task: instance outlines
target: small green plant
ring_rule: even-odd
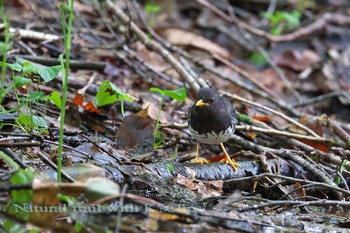
[[[10,38],[9,27],[9,22],[7,19],[6,14],[5,16],[4,0],[1,0],[0,5],[0,13],[4,27],[4,41],[2,42],[0,42],[0,47],[2,55],[2,63],[6,63],[7,57],[7,52],[10,48],[9,42]],[[3,93],[5,89],[5,81],[6,67],[4,66],[2,66],[1,76],[2,75],[0,86],[0,93]],[[2,103],[3,97],[2,99],[0,94],[0,104]]]
[[[299,26],[301,17],[306,8],[315,8],[316,6],[315,0],[296,0],[295,3],[296,8],[290,12],[282,11],[277,11],[273,13],[261,13],[268,19],[269,19],[271,26],[271,34],[278,35],[282,34],[286,29],[293,29]]]
[[[8,63],[0,62],[0,66],[10,68],[12,72],[12,82],[0,94],[0,99],[3,99],[13,90],[18,102],[18,106],[6,112],[13,112],[18,111],[19,115],[16,121],[17,126],[21,128],[23,131],[31,133],[35,130],[38,132],[46,131],[48,127],[43,117],[38,117],[38,105],[40,101],[44,101],[53,100],[53,97],[45,95],[43,92],[39,91],[39,84],[42,82],[47,83],[56,78],[60,70],[60,66],[42,67],[21,59],[17,59],[16,63],[12,64]],[[20,89],[25,86],[27,87],[27,92],[25,96],[20,98],[18,95],[20,91]],[[32,91],[31,84],[36,84],[36,88]]]
[[[146,0],[145,3],[145,8],[144,8],[146,13],[148,14],[149,18],[148,22],[151,27],[154,27],[155,25],[155,18],[157,13],[160,12],[161,8],[159,5],[154,4],[154,0]]]
[[[171,163],[166,163],[166,167],[169,172],[171,172],[175,170],[175,168],[173,164]]]
[[[61,16],[61,23],[63,34],[65,49],[65,61],[62,53],[59,57],[62,69],[63,69],[62,80],[62,95],[60,113],[60,118],[59,141],[58,152],[57,167],[57,182],[61,182],[62,153],[63,149],[64,126],[65,116],[65,109],[67,97],[68,83],[68,75],[70,68],[70,62],[71,40],[72,29],[73,17],[73,12],[74,14],[73,8],[74,0],[68,0],[67,3],[61,3],[59,4]]]
[[[121,112],[123,116],[125,116],[124,109],[124,100],[131,102],[133,102],[133,98],[127,94],[124,93],[112,83],[108,80],[106,80],[102,82],[96,95],[96,104],[98,107],[114,103],[118,101],[121,101]]]
[[[348,161],[349,160],[343,160],[338,169],[337,174],[334,179],[334,183],[338,185],[341,183],[342,179],[340,176],[344,171],[345,169],[346,171],[346,165]]]
[[[11,157],[4,153],[5,152],[0,151],[0,159],[6,163],[10,168],[15,169],[19,169],[20,167]]]
[[[277,11],[273,13],[263,13],[263,17],[264,16],[268,19],[269,19],[271,26],[270,33],[274,35],[279,35],[283,33],[286,29],[293,29],[299,26],[300,24],[300,20],[302,13],[301,9],[296,9],[290,12],[281,11]]]
[[[156,87],[154,87],[150,88],[151,91],[160,93],[162,97],[161,102],[159,108],[157,119],[154,131],[154,137],[155,141],[154,144],[154,148],[157,148],[163,144],[163,140],[158,130],[159,126],[160,119],[160,115],[162,110],[162,108],[164,101],[165,96],[168,96],[180,102],[181,102],[185,101],[186,97],[186,88],[184,87],[174,90],[163,90]]]
[[[267,61],[265,57],[259,52],[255,52],[250,56],[249,60],[254,63],[259,65],[263,65],[267,63]]]
[[[249,124],[253,124],[254,120],[254,119],[249,116],[245,114],[237,114],[237,120],[242,123]]]

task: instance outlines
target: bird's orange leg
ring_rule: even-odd
[[[196,147],[196,156],[193,161],[194,163],[198,163],[202,164],[204,163],[208,163],[208,160],[204,158],[200,157],[199,156],[199,144],[197,144]]]
[[[226,150],[223,144],[224,143],[220,143],[220,146],[223,152],[224,152],[225,158],[220,161],[220,162],[224,162],[231,165],[235,172],[237,169],[237,167],[241,166],[237,163],[236,163],[234,159],[231,159]]]

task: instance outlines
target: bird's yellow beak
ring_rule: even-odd
[[[195,106],[200,107],[207,106],[210,104],[203,102],[203,101],[201,98],[200,100],[196,102]]]

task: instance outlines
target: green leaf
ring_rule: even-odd
[[[336,177],[335,175],[334,182],[337,186],[338,185],[341,183],[341,178],[337,175]]]
[[[269,19],[271,26],[270,33],[275,35],[279,35],[287,28],[295,28],[299,26],[300,25],[301,11],[297,9],[291,12],[279,11],[274,12],[273,14],[269,13],[262,13],[262,15],[268,19]]]
[[[338,169],[338,173],[341,174],[342,174],[345,169],[346,171],[346,165],[348,161],[349,160],[343,160]],[[338,185],[340,184],[342,179],[341,178],[339,175],[336,175],[334,179],[334,183]]]
[[[10,44],[7,44],[3,42],[0,42],[0,53],[3,53],[11,49],[11,48]]]
[[[14,83],[10,83],[10,84],[4,91],[0,92],[0,100],[1,100],[14,88],[15,84]]]
[[[24,169],[20,170],[12,176],[10,180],[11,184],[12,185],[31,184],[34,178],[34,171],[31,169],[22,170]],[[11,195],[13,203],[21,204],[26,203],[31,203],[33,191],[30,189],[20,189],[18,190],[13,190],[11,191]]]
[[[164,139],[159,132],[160,131],[156,131],[154,136],[154,140],[153,147],[156,149],[164,145]]]
[[[18,118],[16,120],[17,123],[23,126],[27,127],[36,128],[40,128],[47,129],[48,127],[44,118],[36,116],[27,115],[23,114],[19,114]]]
[[[174,90],[163,90],[156,87],[151,87],[150,90],[154,92],[157,92],[164,96],[168,96],[180,102],[181,102],[185,101],[186,97],[186,88],[184,87]]]
[[[4,222],[3,226],[6,231],[6,232],[13,233],[21,232],[25,232],[25,230],[23,228],[18,222],[7,219],[5,219]]]
[[[32,80],[24,77],[22,76],[13,76],[14,83],[16,88],[18,88],[28,84],[32,83]]]
[[[46,83],[56,78],[61,69],[61,67],[60,65],[48,67],[42,67],[34,64],[28,61],[22,60],[18,60],[19,63],[23,62],[23,75],[28,74],[38,74],[43,80]]]
[[[250,61],[256,63],[254,64],[263,65],[267,63],[267,62],[266,58],[260,53],[256,52],[252,54],[249,59]]]
[[[16,71],[20,71],[22,70],[22,66],[20,64],[16,63],[12,64],[3,62],[0,61],[0,66],[6,66],[10,68],[11,70]]]
[[[44,81],[46,83],[56,78],[59,73],[61,69],[61,66],[59,65],[55,66],[54,66],[42,68],[38,70],[38,73],[40,76]]]
[[[32,118],[30,115],[20,114],[19,114],[18,118],[16,120],[20,125],[27,126],[31,126],[33,125]]]
[[[60,94],[56,91],[52,92],[48,97],[48,99],[52,101],[57,107],[61,109],[62,108],[62,104]]]
[[[20,64],[16,63],[12,64],[6,63],[8,67],[12,70],[19,72],[22,71],[22,67],[23,68]]]
[[[299,26],[300,22],[300,12],[298,11],[292,11],[291,13],[287,12],[281,12],[281,14],[282,18],[288,22],[288,27],[293,28]]]
[[[46,69],[42,68],[38,70],[38,73],[40,76],[44,81],[46,83],[52,80],[53,79],[50,75],[50,74]]]
[[[150,90],[151,91],[160,93],[161,95],[165,95],[164,91],[162,89],[155,87],[151,87]]]
[[[22,189],[11,190],[10,195],[11,193],[11,205],[9,205],[9,207],[8,212],[13,215],[20,219],[27,220],[29,219],[29,214],[31,213],[25,210],[28,208],[32,201],[33,190],[29,188],[24,188]],[[34,170],[30,169],[22,170],[24,169],[20,170],[12,176],[10,180],[12,186],[13,185],[21,185],[32,184],[32,182],[34,178]]]
[[[4,161],[8,164],[10,168],[17,169],[19,169],[20,168],[18,164],[9,156],[3,152],[1,150],[0,152],[0,159]],[[1,130],[1,126],[0,128]]]
[[[56,77],[59,73],[60,72],[62,67],[60,66],[62,65],[57,65],[55,66],[51,66],[46,68],[50,74],[51,75]]]
[[[101,85],[96,95],[96,105],[99,107],[104,105],[111,104],[117,101],[124,100],[131,102],[133,102],[133,101],[132,97],[127,94],[124,93],[112,83],[108,80],[105,80]]]
[[[237,116],[237,120],[240,122],[248,124],[252,124],[254,121],[255,120],[247,115],[243,114],[238,114]]]
[[[74,227],[76,233],[78,233],[82,232],[84,228],[82,224],[78,221],[76,221]]]
[[[166,163],[166,167],[169,172],[175,171],[173,170],[175,169],[173,164],[171,163]]]
[[[59,201],[67,203],[70,206],[72,206],[77,204],[77,202],[76,198],[66,195],[60,194],[59,195],[58,193],[57,198]]]
[[[24,61],[23,64],[23,71],[22,69],[23,75],[28,74],[38,74],[39,69],[41,69],[41,67],[35,65],[28,61]]]
[[[48,129],[48,125],[46,123],[45,119],[43,117],[33,116],[32,117],[32,123],[36,126],[40,128]]]
[[[177,100],[178,101],[182,102],[185,101],[186,97],[186,88],[183,87],[175,90],[165,90],[165,94],[172,98]]]
[[[145,11],[148,13],[156,13],[160,11],[161,9],[162,8],[158,5],[147,4],[145,7]]]
[[[32,93],[31,93],[28,98],[29,99],[25,99],[29,101],[33,101],[42,100],[43,99],[45,95],[44,94],[42,91],[36,91]]]

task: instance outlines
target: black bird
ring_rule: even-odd
[[[225,142],[234,134],[235,128],[238,122],[236,118],[236,113],[231,103],[226,99],[220,96],[218,92],[214,89],[209,87],[205,87],[200,89],[197,95],[198,102],[194,103],[190,111],[189,122],[189,129],[192,135],[198,142],[206,144],[219,144],[225,156],[226,157],[219,162],[225,162],[231,165],[236,172],[238,164],[230,158],[223,144]],[[198,158],[198,143],[197,145],[197,153],[194,162],[201,163],[208,162],[206,159]]]

